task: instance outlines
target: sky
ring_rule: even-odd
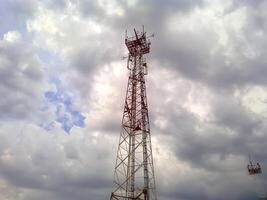
[[[148,34],[156,34],[151,40],[151,52],[146,57],[149,71],[146,78],[157,194],[159,200],[254,200],[267,192],[267,66],[267,1],[261,0],[88,0],[1,0],[0,13],[0,200],[101,200],[108,199],[112,190],[112,182],[128,76],[126,60],[121,59],[128,54],[124,43],[125,29],[130,36],[135,28],[139,30],[144,26]],[[249,157],[255,162],[261,162],[263,174],[249,177],[247,170]]]

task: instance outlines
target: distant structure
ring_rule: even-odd
[[[263,173],[262,172],[261,167],[259,163],[256,163],[256,165],[252,163],[251,159],[250,162],[247,166],[248,171],[249,175],[254,175]]]
[[[257,191],[259,199],[263,199],[267,200],[267,196],[264,186],[261,181],[261,180],[257,178],[257,174],[258,175],[262,174],[262,169],[261,165],[257,162],[256,164],[253,163],[249,155],[249,164],[247,166],[248,174],[253,177],[254,177],[254,187],[256,187],[258,191]]]
[[[145,60],[144,55],[150,53],[150,42],[147,37],[143,27],[142,32],[137,32],[134,28],[134,36],[128,37],[126,31],[125,42],[129,52],[128,55],[127,67],[129,70],[129,76],[125,102],[122,121],[121,130],[115,168],[113,190],[110,197],[110,200],[157,200],[156,192],[154,172],[150,129],[148,111],[146,90],[145,77],[148,73],[146,60]]]

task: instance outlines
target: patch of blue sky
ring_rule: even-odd
[[[68,95],[66,91],[63,88],[59,79],[53,79],[53,83],[54,83],[56,87],[56,91],[46,91],[45,93],[45,97],[47,101],[51,104],[56,107],[56,117],[55,122],[60,123],[62,128],[65,132],[70,133],[71,129],[75,126],[83,128],[85,124],[85,118],[80,111],[74,109],[73,102],[73,100],[70,95]],[[50,122],[46,125],[41,126],[47,130],[51,130],[53,128],[54,124]]]

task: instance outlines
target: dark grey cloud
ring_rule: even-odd
[[[4,39],[0,41],[0,57],[1,69],[0,78],[1,86],[0,93],[3,98],[1,98],[0,108],[1,112],[0,117],[2,120],[9,119],[25,119],[32,114],[30,113],[39,110],[39,102],[41,101],[42,95],[41,91],[39,91],[43,86],[44,74],[43,76],[42,66],[41,62],[30,45],[20,40],[16,41],[8,41]],[[7,37],[8,32],[5,36]]]
[[[236,0],[238,1],[233,1],[231,6],[230,9],[230,10],[234,11],[232,10],[237,9],[241,7],[247,7],[245,6],[252,7],[253,9],[257,8],[255,9],[259,8],[259,6],[263,5],[265,3],[264,0],[246,0],[242,1],[240,0]]]
[[[87,199],[89,195],[95,196],[96,199],[108,198],[108,194],[110,191],[111,178],[106,168],[111,168],[110,156],[110,152],[106,149],[104,144],[110,143],[109,138],[103,135],[102,138],[91,136],[85,138],[81,133],[63,139],[46,134],[41,128],[36,129],[29,126],[24,131],[20,141],[16,140],[16,129],[9,126],[7,123],[1,125],[7,133],[1,130],[0,135],[1,141],[5,141],[0,151],[0,177],[8,182],[8,187],[15,188],[20,188],[25,197],[29,199],[41,199],[48,197],[55,199]],[[41,133],[34,143],[30,142],[34,135]],[[36,191],[28,194],[26,190]],[[30,144],[25,146],[25,142]]]
[[[169,0],[164,2],[159,0],[155,1],[138,1],[133,5],[128,5],[131,4],[127,1],[118,1],[121,3],[122,7],[125,11],[125,15],[122,17],[115,18],[114,25],[119,28],[123,30],[126,28],[140,27],[142,24],[147,26],[148,30],[153,30],[156,34],[161,33],[168,17],[176,13],[184,13],[191,12],[194,8],[204,6],[204,1],[186,1],[182,0],[178,1]]]
[[[155,127],[155,129],[159,129],[167,136],[175,136],[176,140],[171,142],[171,144],[177,153],[177,155],[184,159],[188,160],[198,167],[209,168],[205,163],[210,155],[218,155],[223,161],[229,154],[233,155],[244,156],[248,157],[251,154],[258,154],[259,157],[265,157],[263,149],[266,144],[267,143],[261,140],[264,138],[266,125],[265,118],[261,117],[254,113],[248,110],[229,96],[224,96],[218,95],[215,102],[212,103],[212,109],[213,117],[207,120],[201,121],[199,117],[195,115],[175,102],[172,102],[162,107],[164,111],[164,115],[167,119],[167,124],[165,128]],[[159,116],[154,116],[152,120],[156,118]],[[158,126],[156,123],[152,126]]]
[[[124,39],[124,29],[131,31],[133,27],[140,28],[143,23],[148,31],[155,34],[149,59],[148,90],[152,137],[160,142],[153,143],[158,194],[161,199],[171,200],[214,199],[246,199],[256,195],[246,173],[247,158],[249,153],[265,167],[267,158],[264,153],[266,148],[266,123],[262,114],[252,112],[242,101],[242,95],[248,85],[266,86],[266,63],[264,57],[266,53],[265,32],[266,28],[265,17],[266,4],[262,1],[232,1],[230,6],[217,2],[222,9],[217,11],[212,1],[138,1],[131,3],[127,1],[112,1],[103,3],[95,1],[49,1],[30,3],[24,7],[11,1],[5,13],[21,13],[21,24],[28,25],[27,37],[33,37],[31,41],[37,47],[49,52],[52,56],[42,60],[45,64],[52,63],[54,76],[58,76],[64,86],[75,99],[73,105],[83,109],[87,122],[85,129],[75,128],[68,137],[57,128],[49,135],[31,123],[31,128],[24,130],[30,135],[22,135],[19,144],[14,143],[19,126],[5,126],[3,121],[0,143],[0,192],[2,180],[6,184],[10,191],[3,196],[11,196],[15,199],[24,199],[15,195],[18,191],[30,200],[53,199],[57,200],[70,199],[107,199],[111,191],[112,174],[123,104],[127,72],[121,58],[125,54]],[[36,90],[44,76],[41,67],[41,62],[32,47],[20,41],[10,45],[7,41],[1,41],[0,59],[5,61],[1,76],[3,94],[12,105],[22,105],[17,107],[2,103],[1,109],[7,113],[3,118],[18,119],[35,113],[39,104],[34,104],[33,99],[40,98],[41,90]],[[201,108],[205,115],[198,114],[198,108],[194,108],[194,102]],[[28,70],[20,70],[24,63],[28,64]],[[262,182],[266,183],[266,175],[259,177]],[[226,35],[225,43],[221,42],[222,33]],[[122,73],[116,76],[116,69],[121,69]]]
[[[154,154],[159,155],[166,148],[170,148],[175,154],[181,165],[176,165],[176,172],[168,176],[169,171],[174,161],[161,161],[169,163],[159,168],[157,165],[160,161],[156,159],[156,171],[159,194],[165,199],[193,199],[197,197],[193,194],[198,194],[204,199],[243,199],[249,196],[257,190],[255,187],[248,185],[252,184],[246,172],[249,154],[254,161],[260,161],[263,167],[266,165],[266,156],[263,149],[267,146],[265,139],[266,135],[265,131],[266,127],[265,117],[249,110],[242,102],[242,96],[235,96],[232,91],[224,91],[213,93],[213,89],[209,89],[210,98],[205,97],[208,93],[204,90],[191,84],[187,85],[187,82],[181,81],[181,77],[177,77],[177,82],[171,79],[176,76],[172,73],[170,77],[166,76],[158,67],[150,70],[148,89],[149,87],[149,96],[153,97],[157,94],[161,94],[165,98],[150,98],[149,101],[151,117],[152,135],[165,145],[162,147],[154,146]],[[188,102],[191,95],[196,99],[200,97],[200,101],[204,109],[208,103],[210,111],[207,111],[208,116],[202,117],[189,110],[184,104]],[[267,182],[264,174],[260,178],[259,185],[263,185]],[[157,77],[153,77],[157,71],[161,76],[162,81]],[[155,83],[159,81],[165,85]],[[173,85],[171,90],[166,89]],[[241,191],[238,196],[236,191]],[[195,181],[192,177],[196,177]]]
[[[267,144],[263,141],[266,125],[263,120],[258,123],[253,123],[253,114],[249,119],[245,119],[240,116],[239,122],[233,127],[233,122],[227,120],[223,122],[219,121],[207,121],[203,122],[199,121],[197,117],[185,110],[180,108],[175,113],[173,108],[178,108],[177,104],[170,105],[172,112],[165,107],[162,109],[167,109],[168,115],[167,119],[168,123],[166,127],[160,131],[164,134],[160,136],[163,143],[174,151],[178,159],[182,162],[186,162],[190,166],[182,166],[186,169],[181,168],[177,169],[177,174],[175,174],[169,179],[169,185],[165,186],[164,181],[160,181],[166,177],[166,173],[157,171],[158,177],[158,186],[160,195],[164,198],[177,199],[196,199],[198,195],[203,199],[242,199],[251,193],[254,188],[246,188],[247,192],[243,191],[246,186],[241,183],[246,175],[246,167],[249,155],[251,155],[254,161],[261,161],[262,166],[266,165],[266,157],[264,150]],[[220,115],[224,120],[227,115],[231,115],[237,109],[226,111]],[[249,122],[250,126],[246,133],[241,132],[248,126],[245,122]],[[152,130],[157,130],[160,128],[152,126]],[[239,191],[243,194],[237,195],[236,191]],[[247,176],[247,184],[251,183]],[[263,135],[259,136],[257,132],[261,132]],[[264,175],[261,182],[265,182]],[[206,173],[202,178],[201,173]],[[194,180],[193,176],[197,176],[196,180]],[[181,181],[170,181],[175,179]],[[202,172],[195,173],[199,170]],[[252,133],[248,131],[252,129]],[[188,172],[184,175],[184,171]],[[210,192],[214,193],[214,197]]]
[[[77,1],[70,1],[75,5],[76,5],[82,16],[88,17],[100,20],[101,18],[105,16],[105,11],[99,4],[99,2],[91,0],[87,0],[83,1],[84,0],[81,0]]]
[[[238,87],[243,87],[253,84],[267,85],[263,74],[266,74],[266,63],[263,57],[266,53],[266,42],[263,35],[266,32],[266,26],[264,22],[265,15],[264,12],[258,12],[258,9],[253,6],[249,7],[248,3],[242,1],[238,5],[235,11],[244,12],[244,19],[240,19],[241,28],[239,30],[236,24],[232,26],[224,24],[223,30],[218,30],[212,25],[208,27],[204,26],[200,28],[197,23],[192,25],[188,24],[188,26],[193,26],[193,28],[188,30],[186,26],[182,25],[185,29],[179,28],[178,30],[170,32],[168,31],[160,32],[159,39],[154,42],[156,46],[155,59],[159,60],[164,65],[178,71],[190,79],[206,83],[208,87],[213,86],[217,89],[232,89]],[[218,33],[225,31],[229,40],[226,45],[219,44],[219,37]],[[200,23],[203,23],[203,15],[199,15]],[[261,9],[265,8],[266,4],[261,1]],[[186,19],[186,16],[178,16],[177,19]],[[223,16],[225,18],[229,17],[231,13],[228,13]],[[246,11],[240,11],[244,6]],[[221,16],[216,19],[221,21]],[[253,56],[247,55],[252,53]],[[194,23],[194,21],[188,21],[190,22]]]

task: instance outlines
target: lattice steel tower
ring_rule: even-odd
[[[114,183],[113,191],[110,198],[112,200],[116,199],[119,200],[157,200],[156,193],[154,172],[149,119],[147,101],[145,79],[145,75],[147,75],[147,64],[144,55],[150,52],[150,42],[147,37],[143,27],[143,31],[139,33],[134,29],[135,36],[129,38],[126,33],[125,43],[129,51],[128,56],[127,67],[130,71],[129,76],[124,109],[121,130],[114,175]]]

